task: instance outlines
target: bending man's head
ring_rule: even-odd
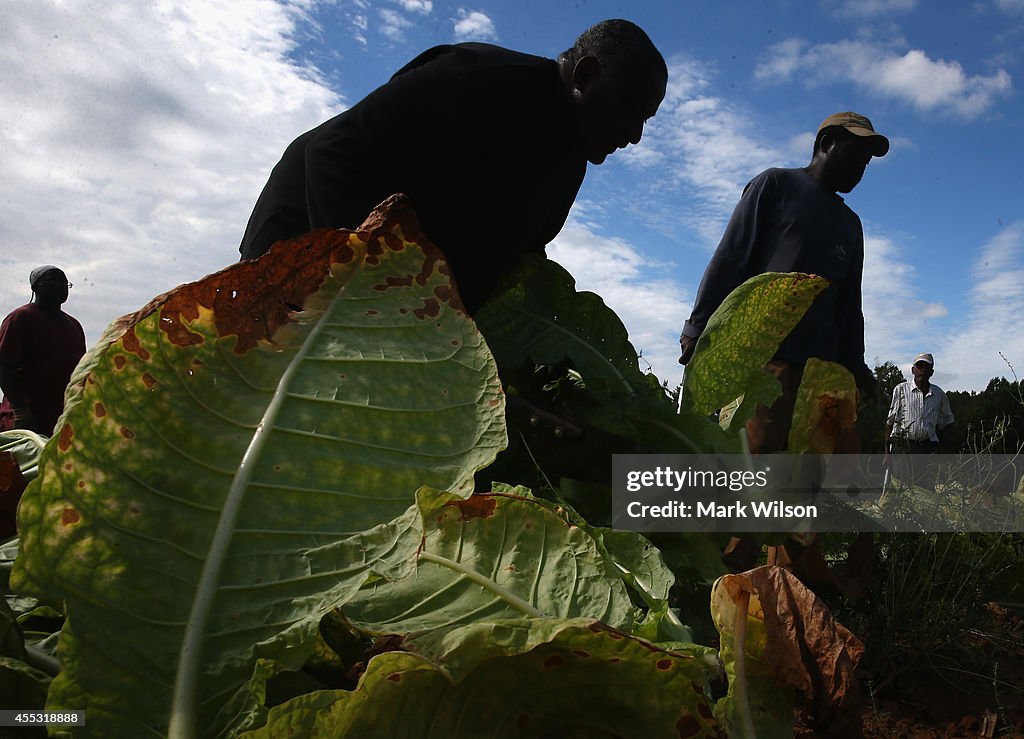
[[[645,122],[655,114],[665,95],[668,73],[664,59],[643,30],[629,21],[614,19],[601,22],[586,30],[558,60],[563,80],[573,97],[577,108],[577,145],[582,155],[592,164],[600,164],[615,150],[640,142]]]

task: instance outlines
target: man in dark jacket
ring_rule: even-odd
[[[446,254],[464,303],[471,314],[486,300],[501,273],[521,254],[542,251],[562,227],[585,175],[587,163],[600,164],[611,152],[640,141],[645,121],[655,114],[665,94],[668,68],[644,31],[626,20],[608,20],[589,28],[557,61],[478,43],[439,46],[422,53],[355,106],[294,140],[275,167],[251,215],[240,249],[243,258],[257,258],[276,242],[322,227],[356,228],[375,206],[397,191],[409,196],[426,235]]]
[[[759,405],[756,416],[746,423],[751,451],[765,453],[785,450],[797,391],[806,360],[811,357],[837,362],[849,369],[862,389],[873,390],[875,378],[864,362],[864,323],[861,300],[864,242],[861,221],[838,193],[850,193],[861,179],[871,158],[885,156],[889,147],[888,139],[876,132],[868,118],[849,111],[827,117],[818,128],[811,164],[799,169],[772,168],[758,175],[747,185],[703,277],[689,321],[685,322],[680,340],[682,365],[687,363],[709,318],[729,293],[752,276],[767,272],[802,272],[823,276],[831,282],[780,346],[767,368],[779,378],[784,393],[770,409]]]

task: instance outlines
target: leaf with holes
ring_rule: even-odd
[[[406,567],[419,540],[417,517],[405,514],[421,484],[470,494],[474,472],[489,463],[505,443],[503,396],[493,359],[457,296],[441,253],[424,238],[405,199],[392,197],[355,232],[324,230],[275,246],[268,254],[175,289],[114,324],[78,368],[62,424],[43,454],[38,478],[26,491],[18,517],[23,546],[11,581],[16,590],[65,598],[69,617],[61,641],[63,669],[51,688],[49,707],[84,709],[89,714],[88,734],[106,736],[221,734],[245,717],[242,687],[260,656],[294,669],[302,665],[321,616],[372,577]]]

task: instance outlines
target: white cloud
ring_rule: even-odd
[[[762,80],[788,80],[796,74],[805,64],[805,53],[809,46],[808,42],[802,39],[793,37],[770,46],[768,58],[760,62],[755,69],[755,78]]]
[[[918,0],[841,0],[836,7],[836,11],[843,16],[855,18],[868,18],[896,13],[906,13],[918,6]]]
[[[0,158],[4,163],[0,200],[4,205],[4,247],[0,262],[0,305],[5,313],[28,299],[27,273],[40,262],[60,264],[75,285],[66,309],[81,320],[92,342],[112,319],[141,307],[152,297],[180,283],[195,279],[237,261],[237,249],[249,212],[269,172],[290,139],[342,109],[341,100],[322,81],[317,71],[289,59],[295,35],[309,23],[304,3],[170,1],[105,5],[14,0],[5,3],[0,35],[0,105],[9,114],[0,128]]]
[[[454,36],[456,41],[492,41],[497,40],[498,36],[492,19],[480,11],[459,8],[456,16],[453,20],[454,28]]]
[[[365,13],[354,13],[349,18],[352,25],[351,31],[355,40],[363,46],[366,46],[368,42],[366,35],[369,24],[369,19]]]
[[[405,31],[414,26],[414,24],[398,12],[388,8],[380,8],[378,12],[381,22],[379,30],[382,35],[394,42],[401,42],[405,40]]]
[[[674,211],[672,218],[683,217],[701,235],[709,249],[717,243],[729,214],[738,200],[744,184],[765,167],[792,165],[782,151],[755,138],[757,127],[741,107],[712,93],[713,69],[692,60],[677,57],[669,60],[669,83],[665,98],[657,114],[647,125],[641,143],[618,155],[627,165],[643,169],[657,169],[656,194],[649,199],[650,203],[666,202]],[[666,200],[665,193],[672,185],[696,196],[696,202],[679,214],[677,205]]]
[[[673,387],[678,383],[682,368],[677,362],[679,354],[678,336],[683,322],[691,313],[690,292],[683,284],[664,276],[671,271],[642,254],[636,246],[622,239],[603,236],[586,217],[590,203],[576,203],[566,225],[547,250],[548,256],[566,268],[575,278],[578,290],[586,290],[598,294],[623,322],[634,346],[642,355],[640,366],[646,370],[649,364],[655,375]]]
[[[1024,11],[1024,0],[996,0],[996,6],[1002,11],[1010,13]]]
[[[1024,323],[1020,318],[1024,313],[1024,220],[1006,227],[982,247],[971,275],[971,286],[968,295],[968,314],[950,322],[948,338],[942,344],[941,355],[943,359],[941,364],[953,379],[955,387],[982,390],[993,377],[1009,376],[1010,372],[1000,355],[1000,351],[1020,373],[1024,366]],[[939,367],[939,353],[935,358]]]
[[[871,41],[851,40],[811,46],[799,39],[790,38],[770,48],[769,55],[755,68],[755,79],[771,82],[800,78],[807,84],[846,81],[879,95],[904,101],[922,112],[936,111],[948,113],[966,119],[975,118],[995,105],[998,99],[1007,95],[1012,89],[1011,76],[1002,68],[989,75],[969,75],[959,62],[930,58],[924,51],[913,49],[901,54]]]
[[[920,346],[933,346],[946,335],[948,328],[945,322],[938,324],[932,319],[945,318],[949,312],[942,303],[921,300],[916,271],[912,263],[905,261],[907,250],[889,238],[866,233],[864,270],[862,280],[862,299],[865,324],[866,361],[869,366],[889,361],[902,365],[903,361],[921,351]]]
[[[394,2],[403,8],[406,12],[417,13],[423,15],[429,15],[433,9],[433,4],[431,0],[394,0]]]

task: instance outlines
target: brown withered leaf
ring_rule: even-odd
[[[864,651],[863,644],[850,632],[835,620],[826,605],[791,573],[779,567],[760,567],[742,574],[758,597],[768,635],[767,653],[776,681],[795,687],[799,692],[797,708],[804,722],[822,736],[849,736],[859,722],[858,710],[860,698],[854,671]]]

